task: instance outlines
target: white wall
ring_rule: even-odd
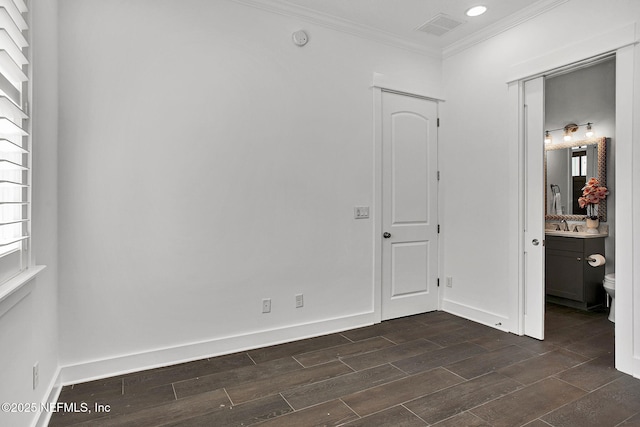
[[[605,3],[593,0],[574,1],[566,3],[530,21],[444,60],[443,71],[446,103],[444,109],[440,151],[443,174],[441,189],[443,195],[444,257],[444,276],[453,276],[453,288],[445,288],[443,308],[486,323],[500,321],[510,331],[518,330],[518,237],[518,170],[517,141],[509,139],[511,111],[507,95],[507,81],[538,58],[542,58],[536,65],[546,62],[559,66],[581,59],[577,54],[585,49],[570,49],[588,44],[594,52],[608,39],[599,35],[640,21],[640,3],[620,0]],[[626,308],[621,323],[617,323],[617,335],[631,342],[633,337],[630,326],[634,320],[631,311]],[[640,278],[631,275],[632,265],[625,262],[625,271],[629,272],[625,290],[631,300],[632,288],[638,288]],[[625,226],[631,229],[631,217],[640,218],[640,212],[623,212],[627,220],[617,223],[618,228]],[[623,144],[640,144],[637,134],[634,140],[626,139]],[[632,187],[625,187],[624,197],[632,198]],[[632,171],[626,167],[622,172],[629,181]],[[635,88],[640,84],[640,74],[635,70]],[[622,357],[629,359],[633,356],[626,347]],[[638,129],[639,119],[636,113],[633,126]],[[544,71],[530,66],[531,74]],[[635,341],[640,343],[640,334],[636,333]],[[571,16],[571,25],[567,25],[567,16]],[[589,26],[575,23],[595,23]]]
[[[0,367],[0,402],[25,403],[39,403],[55,397],[55,392],[50,396],[58,371],[57,266],[57,198],[56,168],[57,124],[57,0],[43,0],[31,3],[32,37],[31,49],[33,57],[32,72],[34,94],[31,105],[34,174],[32,203],[33,215],[32,231],[33,253],[35,263],[48,266],[38,276],[0,304]],[[13,426],[29,425],[36,422],[41,412],[10,413],[0,412],[0,425]],[[39,384],[34,391],[32,380],[32,366],[39,362]],[[5,312],[10,305],[5,304],[19,301]]]
[[[147,0],[132,2],[61,0],[60,5],[60,319],[62,365],[71,366],[64,382],[233,350],[373,322],[373,251],[372,220],[353,220],[353,206],[373,206],[373,97],[371,87],[373,72],[440,85],[441,61],[228,1]],[[291,42],[291,32],[303,28],[309,32],[309,44],[301,49]],[[261,314],[261,298],[272,298],[272,313]],[[295,310],[295,297],[299,292],[305,295],[305,308]],[[163,350],[147,357],[146,352],[184,346],[184,351]]]

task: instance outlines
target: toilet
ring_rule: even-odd
[[[615,323],[615,273],[605,275],[603,285],[607,293],[611,297],[610,312],[608,318],[610,321]]]

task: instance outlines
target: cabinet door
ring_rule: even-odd
[[[562,251],[547,249],[546,254],[545,280],[546,284],[546,294],[582,302],[584,301],[583,270],[582,252]]]

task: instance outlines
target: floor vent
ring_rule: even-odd
[[[437,15],[433,18],[415,30],[420,31],[437,36],[441,36],[459,26],[465,23],[465,21],[461,21],[454,18],[448,15],[442,13]]]

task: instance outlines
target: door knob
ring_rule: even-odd
[[[538,239],[534,239],[533,238],[532,243],[534,246],[538,246],[539,245],[539,241]]]
[[[383,235],[384,238],[387,239],[391,237],[391,234],[388,232],[384,232]]]

